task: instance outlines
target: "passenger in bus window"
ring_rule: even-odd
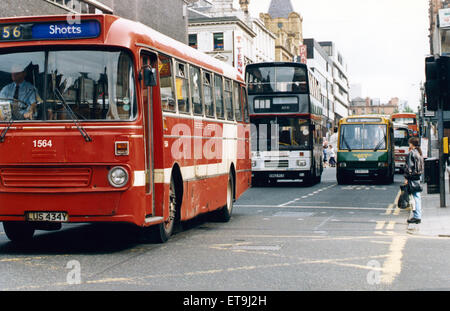
[[[35,88],[32,84],[25,80],[26,76],[25,67],[14,64],[11,69],[11,78],[13,82],[5,86],[0,92],[0,100],[11,100],[12,102],[11,109],[12,119],[19,120],[24,120],[28,119],[31,120],[36,110],[38,94]],[[0,114],[0,120],[4,119]]]

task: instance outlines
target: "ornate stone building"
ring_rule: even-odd
[[[276,61],[293,61],[296,56],[300,55],[299,48],[303,44],[302,25],[303,18],[301,17],[299,13],[294,12],[291,0],[271,0],[271,1],[268,13],[261,13],[260,17],[264,22],[265,26],[277,36],[275,47],[275,57]]]
[[[234,0],[199,0],[189,5],[189,45],[209,55],[225,62],[235,67],[243,74],[247,64],[256,62],[271,61],[275,61],[275,35],[265,27],[263,22],[250,16],[248,10],[249,0],[239,0],[239,7],[235,6]]]

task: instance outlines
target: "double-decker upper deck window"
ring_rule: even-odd
[[[176,111],[176,106],[174,89],[173,87],[172,62],[170,57],[160,54],[158,58],[159,60],[160,88],[161,86],[161,102],[163,110],[170,111]]]
[[[224,33],[215,33],[214,32],[213,37],[214,50],[224,50]]]
[[[233,100],[232,89],[232,83],[231,81],[226,79],[225,81],[224,94],[224,100],[227,118],[229,120],[234,120]]]
[[[213,117],[214,115],[213,96],[212,85],[212,74],[205,71],[204,76],[203,83],[203,87],[205,106],[205,112],[206,116],[208,116]]]
[[[188,88],[189,86],[187,76],[188,78],[187,71],[187,67],[186,65],[181,63],[177,63],[176,85],[177,95],[178,106],[179,112],[185,113],[189,113],[190,111],[190,107],[188,97],[189,92]]]
[[[83,120],[130,120],[135,118],[137,111],[134,73],[132,60],[128,53],[121,51],[81,50],[51,50],[47,51],[0,54],[0,110],[10,114],[13,120],[51,120],[60,121],[76,119]],[[16,96],[16,85],[18,92]]]
[[[202,99],[201,88],[201,84],[200,69],[196,67],[192,66],[190,66],[190,76],[191,94],[194,114],[203,114]]]
[[[217,117],[223,119],[225,112],[224,114],[225,109],[224,108],[223,79],[221,76],[216,75],[215,78],[215,82],[214,86],[215,90],[216,113]]]
[[[256,66],[249,66],[247,69],[247,74],[248,90],[249,94],[285,93],[299,93],[306,94],[308,90],[307,79],[307,72],[304,67],[290,66],[292,67],[282,66],[277,67],[263,66],[258,67]]]

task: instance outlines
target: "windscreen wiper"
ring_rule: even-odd
[[[346,145],[349,152],[352,152],[352,150],[350,146],[345,138],[345,135],[344,137],[343,135],[342,140],[345,144]]]
[[[54,94],[57,95],[62,102],[64,106],[69,113],[72,120],[81,134],[87,143],[88,142],[92,142],[92,139],[82,126],[79,124],[74,112],[73,111],[67,103],[64,98],[60,91],[56,88],[54,88]]]
[[[3,143],[5,140],[6,135],[8,131],[14,122],[15,121],[11,118],[8,122],[7,126],[3,129],[0,135],[0,143]]]
[[[380,140],[380,141],[374,149],[374,153],[375,152],[380,148],[384,141],[385,143],[386,139],[386,134],[382,140]]]
[[[10,128],[14,122],[13,116],[11,115],[11,119],[9,120],[6,126],[2,131],[0,135],[0,143],[3,143],[5,140],[6,135]],[[17,101],[21,102],[19,100],[11,98],[0,98],[0,100],[5,100],[10,101],[15,100],[13,101]],[[11,114],[12,114],[13,114],[12,107],[11,108]]]

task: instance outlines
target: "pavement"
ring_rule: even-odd
[[[423,184],[424,191],[422,193],[422,220],[421,224],[409,224],[407,231],[409,234],[442,237],[450,237],[450,201],[449,176],[450,168],[447,168],[446,180],[445,182],[446,192],[445,202],[446,207],[440,207],[440,194],[427,194],[427,184]],[[410,217],[412,216],[412,212],[410,212]]]

